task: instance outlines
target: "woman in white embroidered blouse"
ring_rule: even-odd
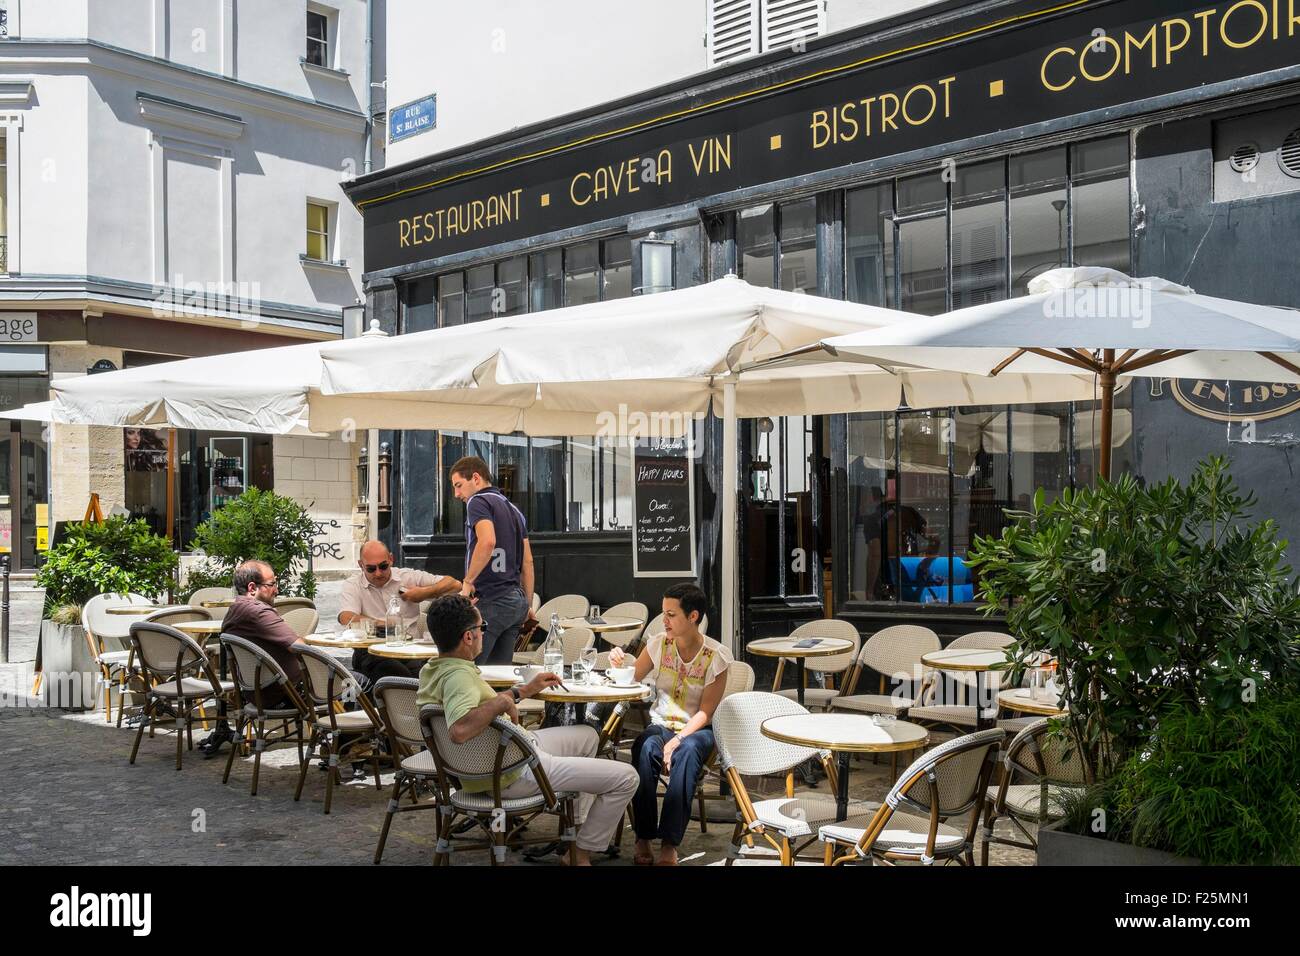
[[[635,862],[642,865],[676,865],[678,848],[689,822],[692,799],[704,766],[714,747],[714,735],[709,722],[721,700],[732,655],[722,644],[702,634],[698,628],[707,604],[703,592],[693,584],[678,584],[666,589],[662,603],[664,633],[651,636],[635,661],[635,680],[652,682],[657,695],[651,710],[651,723],[634,742],[631,759],[640,776],[640,785],[632,803],[636,834]],[[657,799],[658,778],[664,771],[670,776],[661,811]],[[610,666],[623,666],[627,656],[617,647],[610,655]],[[657,859],[650,843],[657,838],[660,842]]]

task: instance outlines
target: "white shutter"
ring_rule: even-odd
[[[709,67],[716,66],[754,55],[759,52],[760,24],[760,0],[708,0],[707,42]]]
[[[761,45],[764,51],[789,48],[800,40],[806,42],[826,32],[826,12],[823,0],[762,0]]]

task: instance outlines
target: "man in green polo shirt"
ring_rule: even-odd
[[[474,659],[482,652],[484,622],[476,607],[462,595],[446,595],[433,601],[427,615],[428,629],[440,653],[421,669],[417,702],[421,707],[431,704],[443,707],[452,742],[459,744],[472,739],[489,727],[494,719],[503,716],[518,724],[517,702],[560,682],[556,675],[545,671],[522,686],[498,693],[482,679]],[[579,829],[576,844],[578,865],[590,865],[590,852],[606,850],[639,783],[637,771],[627,763],[597,757],[598,731],[585,725],[547,728],[531,734],[542,767],[554,790],[579,793],[574,812]],[[502,799],[534,796],[539,790],[530,767],[502,777]],[[492,789],[489,781],[464,781],[466,791],[477,792]]]

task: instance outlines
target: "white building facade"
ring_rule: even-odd
[[[333,338],[343,334],[344,311],[362,300],[360,218],[339,184],[382,164],[382,142],[375,144],[367,121],[382,84],[383,5],[371,0],[113,0],[7,0],[0,52],[0,146],[3,150],[0,268],[0,401],[6,409],[48,397],[49,378],[189,357]],[[80,519],[94,491],[107,511],[120,505],[186,545],[198,521],[243,487],[261,487],[291,494],[307,506],[319,524],[318,570],[350,563],[355,466],[343,442],[181,432],[176,435],[177,474],[172,490],[158,474],[168,436],[90,427],[15,423],[0,447],[0,547],[13,552],[13,567],[33,567],[57,522]],[[172,494],[174,522],[166,528],[167,495]]]

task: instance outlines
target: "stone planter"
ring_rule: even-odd
[[[99,673],[99,669],[91,655],[84,629],[79,625],[59,625],[47,619],[41,621],[40,648],[41,669],[44,675],[41,687],[41,699],[45,706],[78,711],[94,707],[96,703]]]
[[[1124,843],[1064,832],[1059,829],[1061,824],[1057,822],[1042,828],[1038,832],[1037,866],[1180,866],[1201,865],[1198,859],[1179,856],[1163,851],[1138,847]]]

